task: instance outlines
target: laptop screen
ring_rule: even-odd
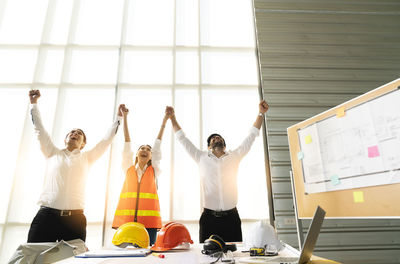
[[[317,241],[326,212],[320,207],[318,206],[314,214],[314,216],[311,223],[304,243],[302,249],[298,264],[302,264],[307,263],[310,259],[311,257]]]

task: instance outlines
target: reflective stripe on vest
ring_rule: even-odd
[[[158,195],[157,194],[149,193],[140,193],[139,196],[139,198],[152,199],[158,199]],[[120,198],[137,198],[137,192],[125,192],[120,194]]]
[[[155,216],[159,217],[161,216],[159,211],[149,210],[138,210],[137,216]],[[134,216],[135,214],[135,210],[116,210],[115,215],[126,216]]]
[[[144,224],[146,228],[162,228],[159,200],[155,181],[154,170],[151,165],[145,170],[145,171],[139,183],[135,167],[131,166],[127,171],[123,187],[121,191],[117,209],[114,216],[112,227],[117,228],[123,224],[129,222],[138,222]]]

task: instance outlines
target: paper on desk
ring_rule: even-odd
[[[160,258],[150,255],[144,258],[133,258],[135,259],[127,258],[122,259],[120,258],[110,258],[106,259],[98,264],[139,264],[137,263],[146,264],[196,264],[203,263],[203,257],[208,257],[202,254],[196,250],[195,251],[177,252],[165,252],[165,258]],[[212,261],[208,261],[207,264],[208,264]]]
[[[96,258],[117,257],[142,257],[146,256],[151,253],[150,249],[145,249],[139,248],[137,249],[104,249],[92,251],[89,251],[85,253],[76,256],[74,257],[81,258]]]
[[[300,251],[294,248],[288,244],[283,242],[284,241],[280,241],[283,246],[283,249],[279,251],[279,256],[288,257],[299,257],[300,255]]]

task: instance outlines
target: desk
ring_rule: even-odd
[[[149,255],[146,257],[133,257],[111,258],[76,258],[72,257],[61,261],[56,262],[56,264],[70,264],[74,263],[91,264],[131,264],[129,263],[141,264],[204,264],[212,262],[217,259],[202,254],[201,251],[203,244],[196,244],[191,246],[189,250],[182,251],[166,252],[162,254],[166,255],[164,259]],[[288,245],[286,245],[279,253],[279,255],[284,256],[289,256],[294,257],[299,256],[299,253],[300,252]],[[236,261],[237,260],[242,257],[248,257],[250,253],[243,253],[240,251],[244,250],[241,244],[238,245],[238,250],[232,253]],[[322,260],[324,259],[316,257],[313,257],[312,263],[318,264]],[[337,262],[329,261],[323,263],[339,263]]]

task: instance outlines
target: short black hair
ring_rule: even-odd
[[[216,136],[218,136],[222,138],[223,139],[224,147],[226,147],[225,139],[219,134],[215,133],[211,134],[207,139],[207,145],[209,148],[211,140],[211,139]]]
[[[76,129],[82,132],[83,136],[83,141],[86,145],[87,142],[87,139],[85,134],[83,130],[81,129]]]

